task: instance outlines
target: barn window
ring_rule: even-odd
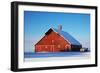
[[[62,46],[58,45],[58,49],[59,48]]]
[[[52,43],[54,43],[54,40],[52,40]]]
[[[69,46],[67,45],[65,45],[65,48],[69,48]]]
[[[47,48],[47,46],[44,47]]]

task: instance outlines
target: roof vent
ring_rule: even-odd
[[[62,30],[62,25],[58,25],[58,32],[59,34]]]

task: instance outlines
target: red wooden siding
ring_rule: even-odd
[[[59,52],[65,50],[71,50],[71,47],[69,42],[67,41],[62,37],[58,34],[53,31],[51,32],[47,35],[44,36],[35,46],[35,51],[38,52]]]

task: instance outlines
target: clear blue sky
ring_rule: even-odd
[[[59,26],[57,25],[62,25],[62,30],[63,30],[67,32],[73,36],[75,38],[81,43],[83,47],[87,47],[90,48],[90,15],[88,14],[71,13],[66,13],[50,12],[40,12],[28,11],[24,11],[24,37],[25,35],[24,39],[25,47],[24,45],[25,49],[25,52],[30,52],[34,51],[34,44],[38,42],[44,35],[45,32],[51,28],[51,27],[56,28]]]

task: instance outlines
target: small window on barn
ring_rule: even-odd
[[[47,46],[44,47],[47,48]]]
[[[58,49],[59,48],[62,46],[58,45]]]
[[[65,48],[69,48],[69,46],[67,45],[65,45]]]
[[[54,40],[52,40],[52,43],[54,43]]]

